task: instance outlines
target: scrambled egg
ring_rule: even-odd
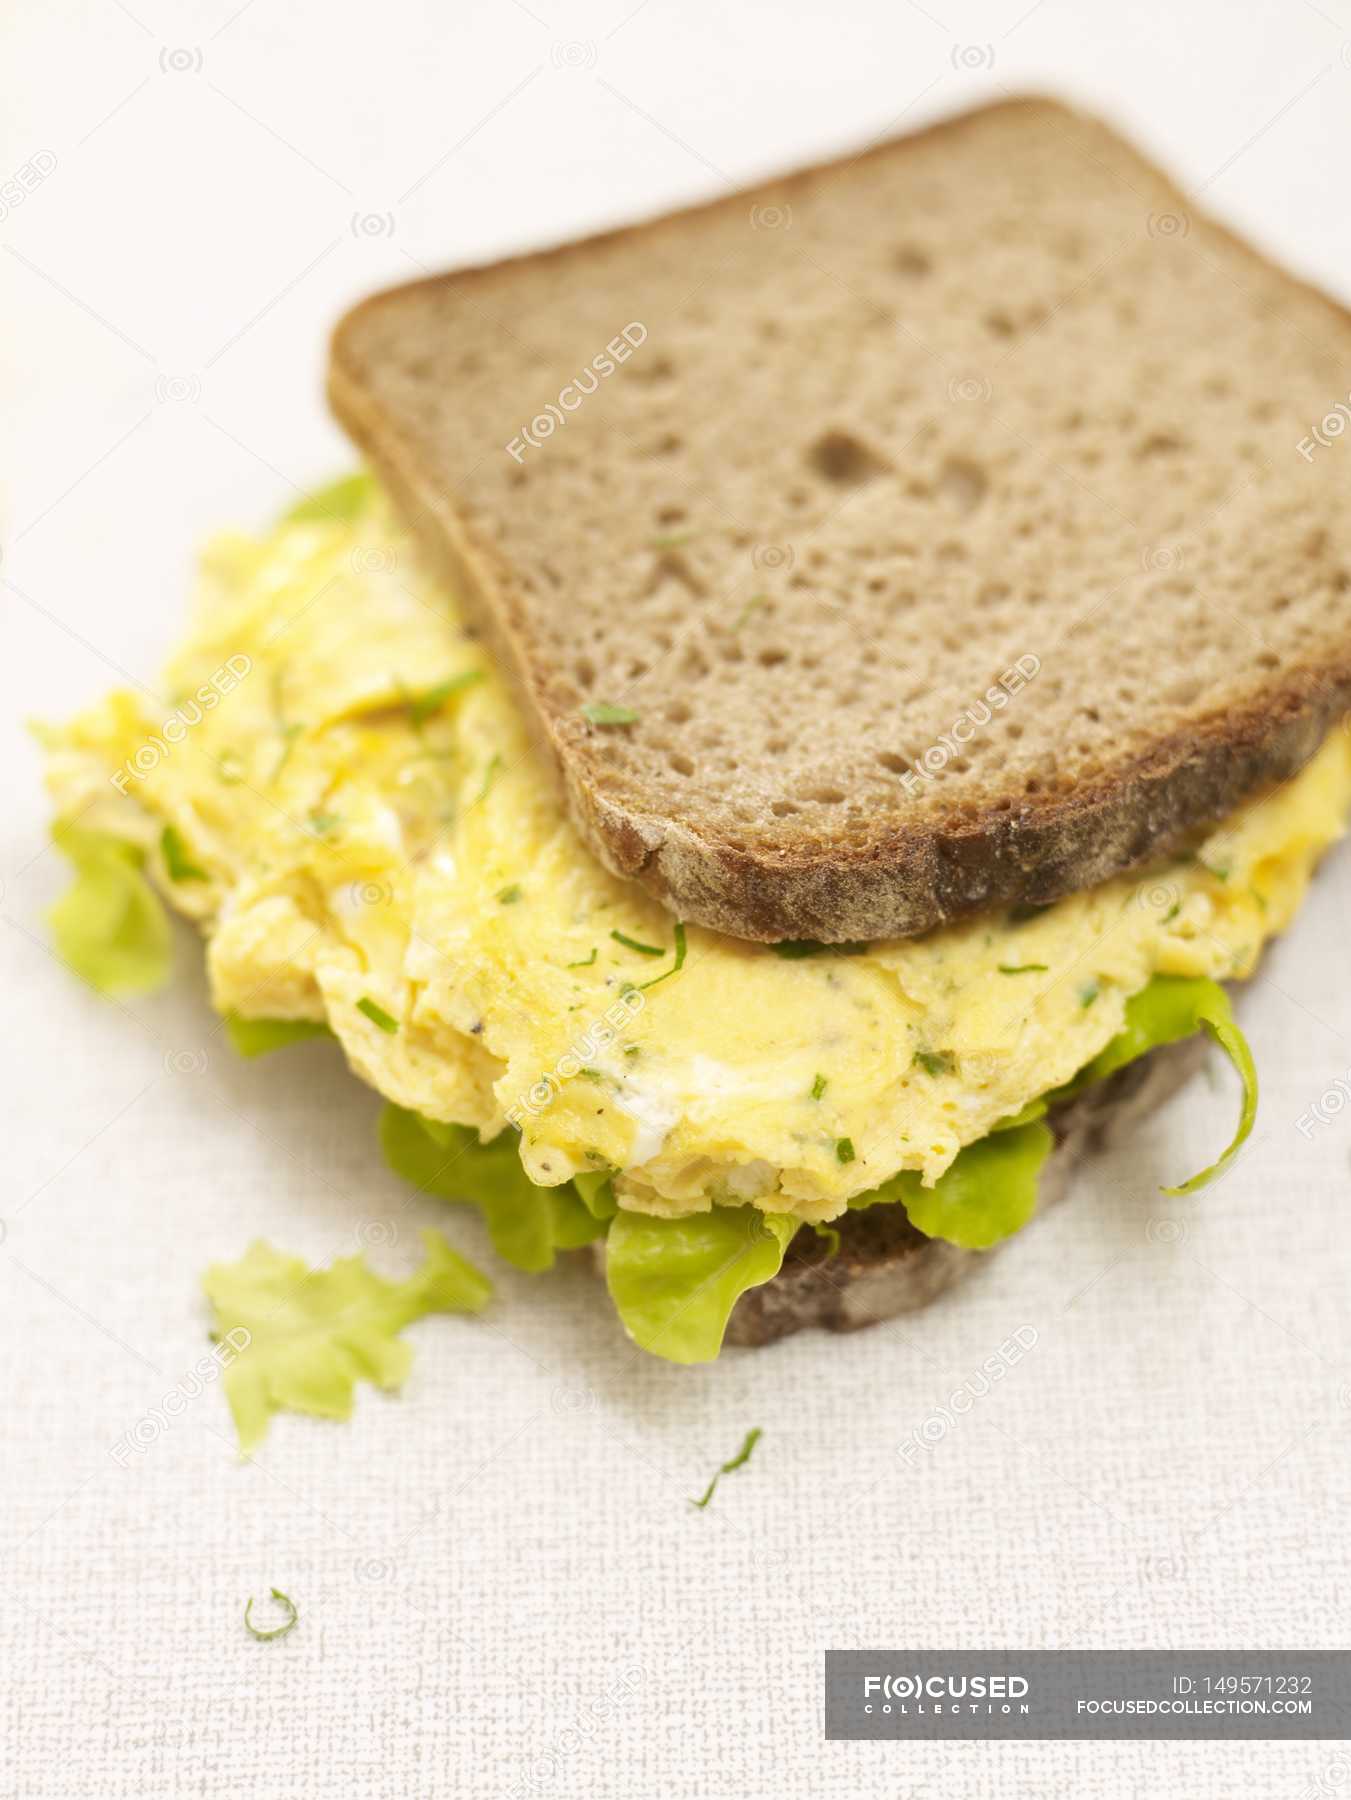
[[[348,521],[285,521],[262,541],[226,536],[209,548],[194,633],[168,671],[169,714],[119,692],[56,735],[49,781],[62,814],[143,844],[152,880],[206,932],[214,1004],[241,1017],[327,1021],[358,1074],[397,1104],[492,1136],[513,1123],[527,1174],[545,1186],[610,1166],[621,1205],[670,1217],[732,1200],[822,1220],[904,1168],[934,1182],[961,1149],[1086,1064],[1121,1029],[1126,999],[1157,973],[1242,978],[1297,909],[1318,856],[1340,833],[1351,801],[1351,738],[1338,730],[1298,778],[1248,807],[1181,857],[1035,912],[975,917],[920,938],[789,957],[691,926],[679,969],[674,922],[638,888],[611,877],[578,841],[499,677],[377,499]]]

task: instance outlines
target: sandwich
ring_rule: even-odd
[[[62,955],[94,984],[121,993],[164,979],[170,952],[163,902],[202,926],[214,1005],[245,1056],[326,1034],[386,1103],[379,1132],[392,1169],[425,1192],[478,1208],[497,1254],[539,1272],[570,1250],[592,1257],[635,1344],[686,1364],[811,1325],[848,1330],[923,1303],[1036,1217],[1084,1149],[1138,1121],[1215,1044],[1239,1073],[1233,1139],[1168,1191],[1189,1195],[1233,1165],[1254,1123],[1257,1075],[1230,996],[1291,919],[1351,807],[1351,538],[1331,436],[1298,450],[1346,386],[1351,319],[1211,222],[1107,126],[1047,100],[993,106],[754,190],[620,232],[375,295],[338,324],[329,397],[367,465],[252,536],[221,536],[205,552],[196,624],[169,668],[163,707],[121,692],[47,735],[59,841],[78,871],[52,922]]]

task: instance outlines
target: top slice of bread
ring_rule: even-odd
[[[856,156],[625,231],[381,293],[341,321],[332,348],[330,399],[500,654],[537,736],[558,764],[574,822],[606,866],[642,882],[678,915],[746,938],[845,941],[915,933],[963,910],[1046,900],[1106,879],[1295,771],[1351,702],[1351,446],[1337,439],[1351,402],[1351,316],[1226,233],[1103,124],[1048,100],[991,106]],[[627,708],[632,722],[594,722],[596,708]]]

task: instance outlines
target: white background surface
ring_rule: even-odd
[[[405,1198],[374,1152],[375,1104],[322,1045],[245,1066],[222,1046],[187,933],[170,993],[120,1008],[81,992],[45,949],[41,912],[61,887],[22,715],[62,716],[129,673],[150,684],[180,625],[195,541],[221,521],[257,522],[349,460],[320,394],[326,331],[343,307],[379,283],[571,235],[834,150],[996,92],[1046,86],[1108,109],[1214,207],[1293,263],[1351,298],[1351,7],[1346,0],[1009,4],[503,0],[467,5],[40,0],[4,9],[1,175],[47,151],[56,171],[0,222],[5,479],[3,925],[5,1153],[0,1256],[3,1721],[0,1790],[18,1796],[591,1795],[1300,1795],[1347,1779],[1333,1746],[825,1745],[820,1734],[820,1656],[826,1646],[1337,1646],[1348,1638],[1348,1114],[1306,1141],[1293,1122],[1351,1063],[1351,858],[1333,858],[1293,940],[1279,948],[1242,1009],[1266,1082],[1259,1136],[1230,1179],[1192,1203],[1160,1200],[1158,1179],[1206,1161],[1233,1117],[1227,1080],[1195,1081],[1126,1156],[1099,1160],[1071,1203],[933,1311],[847,1340],[811,1336],[692,1371],[632,1355],[584,1271],[533,1281],[496,1267],[503,1298],[485,1322],[434,1319],[412,1329],[417,1368],[399,1400],[364,1394],[348,1428],[283,1417],[252,1464],[238,1462],[216,1390],[124,1470],[108,1447],[181,1378],[206,1343],[198,1273],[260,1235],[319,1260],[352,1251],[370,1219],[398,1224],[385,1266],[411,1266],[424,1222],[491,1263],[469,1220]],[[911,1465],[896,1448],[1020,1324],[1039,1342],[994,1393]],[[275,1584],[296,1598],[301,1627],[272,1646],[243,1633],[243,1601]],[[753,1423],[765,1430],[754,1459],[701,1515],[685,1503]]]

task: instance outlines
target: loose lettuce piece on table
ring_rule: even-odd
[[[254,1242],[239,1263],[212,1265],[202,1282],[215,1315],[214,1339],[227,1342],[236,1353],[225,1369],[224,1385],[242,1453],[250,1453],[265,1437],[272,1414],[284,1409],[340,1420],[350,1417],[356,1380],[365,1378],[386,1391],[399,1387],[410,1369],[414,1353],[397,1335],[406,1325],[432,1312],[479,1312],[493,1293],[488,1279],[452,1250],[438,1232],[423,1232],[428,1257],[420,1269],[403,1281],[391,1282],[375,1274],[360,1256],[341,1259],[326,1268],[311,1270],[302,1259],[283,1254],[261,1240]]]
[[[74,865],[75,880],[47,915],[61,959],[94,989],[112,997],[156,990],[167,980],[171,967],[171,931],[166,909],[142,873],[143,853],[134,845],[107,833],[87,830],[69,821],[56,822],[52,839]]]
[[[246,1019],[232,1013],[225,1016],[225,1026],[227,1038],[237,1053],[245,1058],[253,1058],[313,1037],[332,1035],[327,1025],[319,1021],[274,1019]]]
[[[668,1220],[619,1209],[611,1222],[606,1247],[607,1286],[627,1333],[640,1348],[672,1361],[687,1365],[716,1359],[731,1311],[742,1292],[770,1280],[780,1269],[785,1251],[801,1222],[788,1215],[763,1213],[751,1205],[732,1208],[715,1206],[708,1212]]]
[[[923,1233],[971,1249],[987,1249],[1022,1228],[1035,1213],[1040,1170],[1055,1140],[1048,1126],[1036,1119],[1005,1127],[964,1148],[932,1187],[923,1187],[918,1172],[904,1171],[879,1187],[849,1201],[854,1210],[882,1203],[901,1201],[911,1222]]]
[[[1146,987],[1127,1001],[1125,1028],[1067,1085],[1047,1097],[1053,1102],[1073,1095],[1089,1084],[1104,1079],[1155,1047],[1184,1039],[1203,1029],[1225,1053],[1243,1082],[1243,1099],[1234,1139],[1215,1162],[1181,1185],[1161,1190],[1171,1196],[1184,1196],[1198,1191],[1225,1171],[1249,1136],[1255,1121],[1258,1097],[1258,1078],[1250,1048],[1234,1018],[1228,995],[1218,983],[1205,978],[1155,976]]]
[[[419,1188],[449,1201],[474,1203],[482,1214],[495,1250],[505,1260],[530,1273],[551,1268],[556,1250],[578,1247],[605,1233],[605,1218],[595,1216],[570,1183],[548,1188],[531,1183],[520,1162],[515,1132],[506,1131],[485,1146],[472,1129],[430,1120],[390,1103],[382,1111],[379,1129],[382,1152],[395,1173]]]

